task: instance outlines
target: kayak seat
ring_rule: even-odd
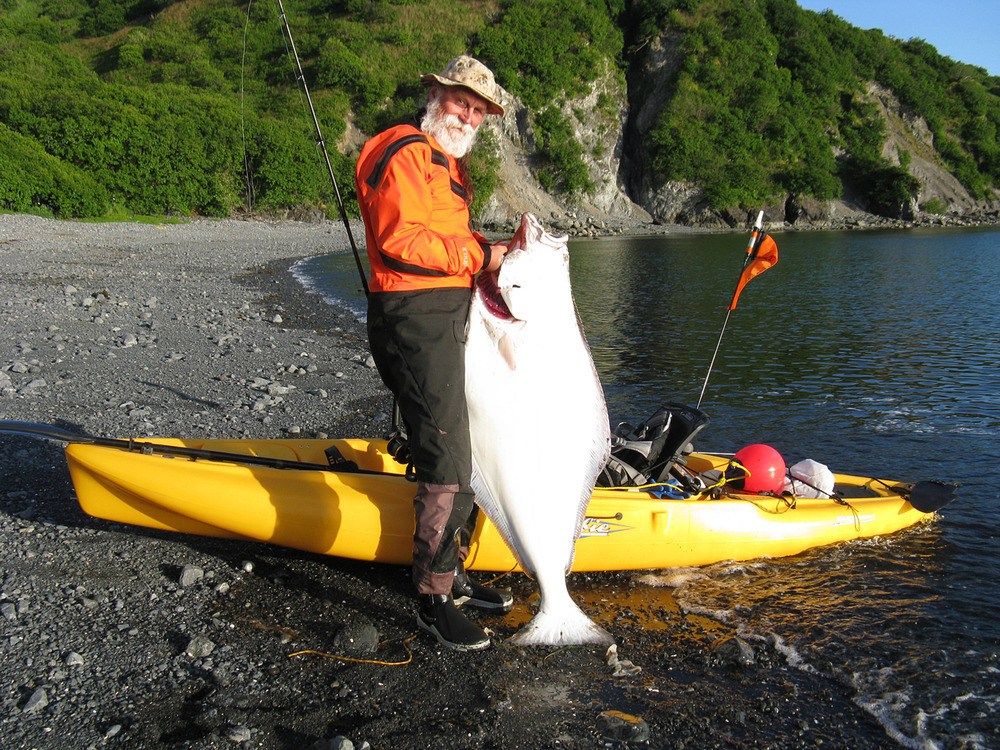
[[[710,419],[706,413],[696,408],[677,403],[668,403],[664,408],[668,415],[663,433],[664,439],[658,458],[651,468],[657,481],[662,482],[670,478],[670,473],[675,463],[682,462],[683,456],[693,450],[692,443],[697,434],[708,425]]]
[[[691,452],[693,439],[709,422],[709,416],[698,409],[669,401],[647,420],[636,427],[628,423],[620,423],[614,432],[610,459],[597,479],[597,486],[639,486],[676,479],[686,482],[686,474],[671,471],[675,465],[683,465],[685,455]]]

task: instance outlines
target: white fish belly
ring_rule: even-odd
[[[528,572],[536,576],[545,565],[558,567],[561,575],[571,566],[574,544],[596,477],[606,460],[607,416],[602,392],[588,357],[565,351],[565,344],[556,359],[549,358],[551,352],[531,363],[520,349],[517,370],[511,371],[503,361],[467,361],[467,379],[473,390],[469,399],[474,459],[480,480],[497,507],[486,510],[509,534],[508,542]],[[470,331],[470,347],[475,342]]]
[[[498,273],[479,278],[470,313],[466,355],[466,390],[469,406],[476,499],[528,574],[537,579],[542,599],[538,613],[512,640],[520,645],[610,643],[612,637],[588,618],[573,601],[565,585],[576,543],[597,475],[606,462],[610,446],[607,412],[602,389],[572,301],[566,238],[547,234],[535,217],[525,213]]]
[[[597,475],[607,460],[608,428],[605,400],[588,351],[578,329],[552,340],[519,343],[516,370],[509,368],[484,330],[477,333],[474,319],[468,338],[467,379],[477,501],[500,532],[525,570],[538,581],[542,599],[539,613],[512,641],[522,645],[544,644],[611,643],[612,637],[583,614],[568,594],[565,577],[572,564],[575,544]]]

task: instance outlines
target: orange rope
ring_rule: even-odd
[[[342,661],[358,663],[365,663],[386,666],[402,666],[408,664],[412,661],[412,652],[406,644],[415,639],[418,634],[414,634],[401,642],[407,653],[407,658],[403,661],[391,662],[369,659],[362,659],[330,654],[313,650],[303,650],[292,653],[288,655],[289,658],[309,654]]]

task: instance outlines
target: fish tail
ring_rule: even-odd
[[[519,646],[546,645],[576,645],[593,644],[609,646],[615,642],[613,636],[594,622],[573,602],[569,600],[568,605],[543,609],[526,625],[507,641],[511,644]]]

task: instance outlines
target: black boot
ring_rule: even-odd
[[[461,562],[459,562],[452,588],[452,594],[455,604],[467,606],[496,613],[504,613],[510,611],[513,606],[513,598],[511,594],[505,591],[500,591],[483,586],[472,581]]]
[[[417,616],[417,624],[420,629],[432,635],[444,646],[460,651],[474,651],[488,648],[491,644],[489,637],[462,614],[455,605],[450,595],[431,595],[419,595],[420,605]]]

